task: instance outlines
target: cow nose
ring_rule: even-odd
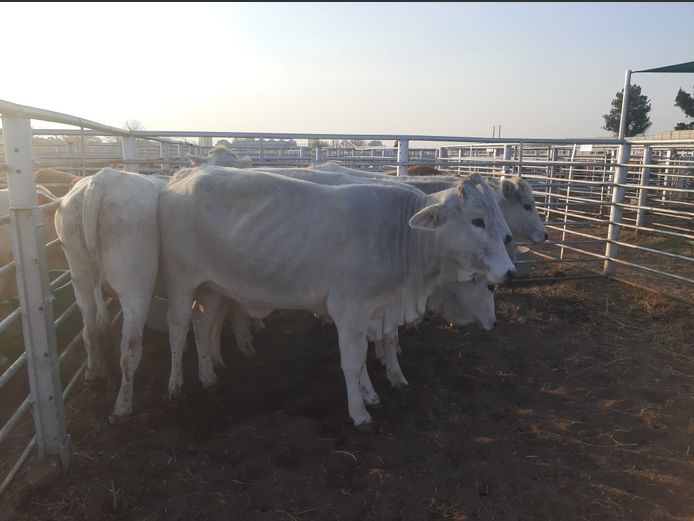
[[[504,241],[504,244],[508,244],[512,242],[513,238],[511,234],[507,234]]]
[[[545,232],[544,235],[544,239],[545,241],[548,240],[549,237],[547,232]]]
[[[515,274],[515,270],[509,270],[506,275],[507,279],[507,280],[511,280],[514,278]]]
[[[495,320],[492,325],[492,327],[495,327],[497,323]]]

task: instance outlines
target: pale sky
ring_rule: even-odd
[[[503,137],[608,137],[601,127],[615,93],[622,90],[626,68],[636,70],[694,61],[694,3],[417,3],[164,4],[4,4],[0,6],[2,49],[0,99],[66,113],[121,128],[126,120],[139,119],[148,130],[188,130],[268,132],[429,134],[491,137],[493,125],[501,125]],[[652,104],[650,134],[671,129],[685,116],[673,103],[678,88],[694,92],[694,74],[634,74],[632,82],[640,85]],[[35,127],[56,127],[36,122]]]

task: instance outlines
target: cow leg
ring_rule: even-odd
[[[211,350],[211,354],[214,366],[219,369],[223,369],[226,367],[221,353],[221,335],[226,317],[228,313],[230,302],[228,298],[222,298],[214,320],[212,325],[212,329],[210,337]]]
[[[375,390],[369,377],[366,363],[364,363],[363,369],[359,380],[362,397],[366,405],[377,408],[381,405],[380,399]]]
[[[383,366],[387,365],[386,364],[386,353],[384,345],[384,341],[382,339],[374,341],[374,352],[376,357]]]
[[[398,332],[396,331],[383,337],[383,345],[385,357],[386,374],[389,381],[393,387],[400,388],[408,385],[408,383],[404,376],[400,367],[397,355],[400,348]]]
[[[111,418],[112,422],[120,421],[130,416],[133,408],[133,386],[135,373],[141,360],[143,348],[142,341],[142,334],[149,307],[149,295],[140,302],[126,302],[122,298],[121,303],[123,311],[123,323],[120,350],[121,384]]]
[[[182,360],[183,354],[186,344],[190,321],[191,321],[193,295],[191,291],[189,294],[179,293],[170,297],[169,307],[167,314],[167,320],[169,328],[169,337],[171,352],[171,370],[168,388],[168,396],[170,400],[178,398],[181,394],[183,382]]]
[[[87,366],[84,375],[84,382],[88,384],[92,383],[102,377],[102,367],[98,345],[99,339],[97,317],[97,308],[94,296],[94,284],[90,277],[86,277],[78,275],[77,269],[72,275],[73,286],[76,300],[82,316],[83,324],[83,329],[82,334],[84,346],[87,354]]]
[[[233,302],[230,309],[234,333],[238,349],[247,357],[252,357],[256,355],[256,352],[253,343],[253,335],[251,329],[251,319],[245,311],[243,307],[237,303]]]
[[[369,425],[373,422],[365,406],[360,386],[360,382],[366,359],[367,348],[366,333],[366,325],[368,321],[368,314],[360,328],[360,322],[356,320],[336,319],[341,315],[331,312],[337,326],[342,370],[344,375],[347,391],[349,415],[357,427]]]
[[[198,373],[199,379],[204,388],[208,389],[217,383],[217,377],[213,365],[213,357],[211,351],[211,339],[214,322],[217,316],[219,307],[222,297],[217,293],[210,291],[199,290],[196,294],[196,303],[193,313],[193,326],[198,357]]]

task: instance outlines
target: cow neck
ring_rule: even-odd
[[[413,321],[424,313],[428,296],[434,291],[439,274],[441,263],[436,246],[437,236],[436,231],[427,231],[413,228],[409,226],[409,220],[413,215],[433,202],[431,197],[413,197],[408,208],[402,208],[407,215],[403,215],[404,229],[401,245],[401,257],[405,270],[405,280],[400,293],[400,302],[399,325]]]

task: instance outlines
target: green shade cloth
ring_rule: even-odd
[[[690,62],[674,65],[656,68],[646,70],[634,71],[640,73],[650,73],[648,72],[657,73],[694,73],[694,61]]]

